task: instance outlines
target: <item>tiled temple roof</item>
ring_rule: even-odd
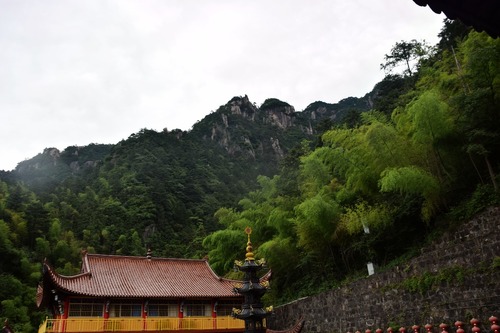
[[[219,277],[213,271],[206,260],[184,259],[154,258],[92,254],[84,254],[82,261],[82,273],[74,276],[61,276],[48,264],[44,263],[45,274],[52,282],[54,286],[68,293],[77,295],[99,297],[161,298],[214,298],[239,297],[233,293],[233,285],[237,282]]]
[[[496,0],[463,0],[459,1],[453,0],[414,0],[415,3],[421,6],[429,6],[435,13],[439,13],[443,12],[450,20],[459,19],[465,24],[474,27],[475,30],[480,31],[486,31],[491,37],[496,38],[500,36],[500,1]]]

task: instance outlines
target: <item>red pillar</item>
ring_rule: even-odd
[[[62,320],[63,318],[62,327],[62,332],[65,332],[66,330],[66,319],[68,318],[68,314],[69,310],[70,301],[69,299],[65,299],[63,302],[63,309]]]
[[[179,317],[178,324],[178,329],[181,330],[182,328],[182,323],[184,307],[184,302],[182,301],[179,302],[178,313],[178,319]]]
[[[147,330],[147,318],[148,306],[148,302],[147,300],[143,302],[142,309],[143,326],[143,330]]]
[[[183,318],[184,304],[184,303],[182,300],[179,304],[179,308],[178,315],[179,318]]]
[[[103,331],[106,331],[108,327],[107,321],[109,318],[109,310],[110,304],[109,300],[106,300],[103,305],[103,320],[104,318],[103,327]]]
[[[212,301],[212,311],[213,325],[213,329],[217,329],[217,301]]]
[[[64,300],[63,309],[64,313],[63,314],[63,319],[67,319],[68,317],[69,307],[70,303],[69,299],[65,299],[67,300]]]
[[[110,302],[108,301],[107,300],[104,304],[104,313],[103,318],[105,319],[109,319]]]
[[[217,302],[212,302],[212,318],[216,318],[217,316]]]

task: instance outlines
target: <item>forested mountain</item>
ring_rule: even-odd
[[[191,131],[176,130],[159,132],[144,129],[115,145],[103,145],[93,144],[82,147],[71,146],[61,151],[55,148],[46,148],[43,153],[22,162],[5,179],[9,184],[22,183],[44,204],[49,203],[58,210],[71,211],[71,215],[59,216],[62,230],[71,230],[78,239],[85,239],[85,244],[98,252],[127,253],[143,253],[146,246],[153,248],[158,255],[179,257],[201,255],[200,240],[206,233],[218,229],[213,214],[218,207],[235,206],[245,193],[256,188],[258,175],[272,176],[276,174],[280,162],[288,152],[303,141],[315,138],[317,124],[326,121],[330,124],[338,123],[347,110],[359,113],[368,110],[368,105],[355,98],[335,104],[319,102],[311,104],[305,112],[296,112],[292,106],[276,99],[268,99],[259,108],[245,97],[235,97],[194,125]],[[33,231],[33,238],[44,237],[46,230]],[[92,239],[86,238],[85,234],[92,235]],[[198,241],[193,244],[192,240],[197,237]]]
[[[500,41],[467,29],[456,22],[446,21],[439,44],[432,48],[416,41],[396,43],[382,66],[389,71],[398,62],[408,63],[408,72],[390,73],[362,98],[349,97],[337,103],[315,102],[299,113],[288,103],[271,97],[258,107],[246,96],[235,97],[195,124],[190,131],[172,130],[156,131],[144,129],[113,145],[91,144],[83,147],[49,148],[31,159],[19,163],[14,171],[0,173],[0,316],[8,317],[18,331],[33,331],[44,312],[35,309],[34,297],[42,260],[46,258],[64,275],[78,272],[81,250],[110,254],[145,255],[147,247],[157,256],[176,257],[208,257],[211,265],[220,274],[229,274],[235,258],[241,258],[246,235],[241,231],[248,225],[253,228],[252,240],[258,256],[265,256],[274,272],[275,280],[271,296],[276,303],[332,287],[348,277],[365,273],[366,261],[382,266],[409,254],[431,235],[491,204],[498,204],[497,174],[500,164],[499,118],[500,96]]]

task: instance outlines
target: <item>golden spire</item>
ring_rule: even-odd
[[[246,251],[247,251],[246,256],[246,260],[249,261],[254,261],[255,259],[254,257],[252,244],[250,238],[250,234],[252,233],[252,229],[251,228],[247,226],[245,229],[245,233],[246,233],[248,237]]]

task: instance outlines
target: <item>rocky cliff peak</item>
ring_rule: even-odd
[[[259,109],[264,112],[263,121],[274,125],[283,130],[290,128],[293,124],[295,113],[294,107],[287,103],[275,98],[271,98],[265,100]]]
[[[246,156],[252,159],[262,158],[264,155],[277,160],[281,159],[290,147],[291,140],[286,138],[291,134],[287,131],[297,127],[300,136],[307,137],[309,132],[294,125],[294,121],[296,114],[294,107],[275,98],[266,99],[260,107],[250,101],[248,95],[234,97],[200,123],[200,128],[204,127],[203,122],[210,123],[210,131],[204,133],[203,137],[215,142],[232,156]],[[294,135],[297,136],[297,130]]]
[[[254,121],[256,115],[259,111],[255,103],[251,103],[247,95],[241,97],[233,97],[227,104],[230,108],[231,114],[235,115],[239,115],[251,120]]]

